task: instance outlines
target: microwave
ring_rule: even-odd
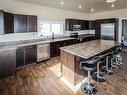
[[[73,31],[80,31],[81,29],[81,25],[73,25]]]

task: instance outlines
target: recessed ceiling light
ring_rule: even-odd
[[[64,5],[64,2],[62,1],[59,3],[62,5]]]
[[[95,9],[91,8],[91,12],[95,11],[93,10]]]
[[[104,0],[108,3],[112,3],[116,1],[117,0]]]
[[[112,3],[111,7],[114,8],[116,6]]]
[[[81,7],[83,6],[79,5],[79,9],[83,8]]]

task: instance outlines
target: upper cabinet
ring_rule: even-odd
[[[81,26],[81,30],[85,30],[94,29],[93,27],[93,23],[94,21],[83,20],[73,19],[66,19],[65,22],[65,30],[68,31],[74,31],[74,25],[80,25]]]
[[[14,15],[14,32],[17,33],[22,33],[27,32],[27,16],[25,15],[16,15],[18,14]]]
[[[30,15],[26,15],[16,14],[5,12],[2,10],[0,10],[0,35],[4,34],[13,33],[20,33],[33,32],[37,32],[37,16]]]
[[[14,15],[11,13],[4,12],[4,34],[13,33],[14,31]]]
[[[96,38],[100,39],[101,37],[101,24],[109,24],[113,23],[114,25],[114,40],[117,41],[118,41],[118,24],[119,20],[116,18],[110,18],[108,19],[103,19],[95,20],[95,34]]]
[[[95,30],[95,21],[94,20],[90,20],[89,23],[89,30]]]
[[[37,32],[37,16],[29,16],[31,15],[27,16],[27,32]]]
[[[4,34],[4,15],[2,10],[0,10],[0,35]]]
[[[1,10],[0,11],[0,32],[1,36],[3,34],[13,33],[14,31],[14,15],[10,13],[5,12]]]
[[[17,33],[31,32],[37,32],[37,16],[24,15],[20,15],[16,14],[14,16],[14,32]]]

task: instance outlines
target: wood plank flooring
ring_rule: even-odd
[[[13,75],[7,78],[0,80],[0,95],[86,95],[80,90],[79,92],[75,93],[72,92],[60,79],[61,74],[60,71],[60,62],[59,57],[57,57],[45,62],[44,62],[41,64],[36,65],[27,67],[19,70]],[[94,82],[94,83],[97,87],[98,90],[97,95],[127,95],[127,54],[123,53],[122,54],[122,55],[124,59],[124,64],[119,67],[114,73],[114,75],[106,77],[106,82],[102,83],[98,83]]]

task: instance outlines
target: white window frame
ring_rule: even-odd
[[[50,24],[50,32],[51,34],[49,36],[53,35],[52,34],[51,32],[52,30],[51,29],[51,25],[54,24],[60,24],[60,34],[56,34],[54,33],[55,36],[63,35],[64,33],[64,22],[62,21],[50,21],[42,20],[38,20],[38,34],[39,32],[39,24],[42,23],[46,23]],[[44,34],[43,36],[45,36]]]

